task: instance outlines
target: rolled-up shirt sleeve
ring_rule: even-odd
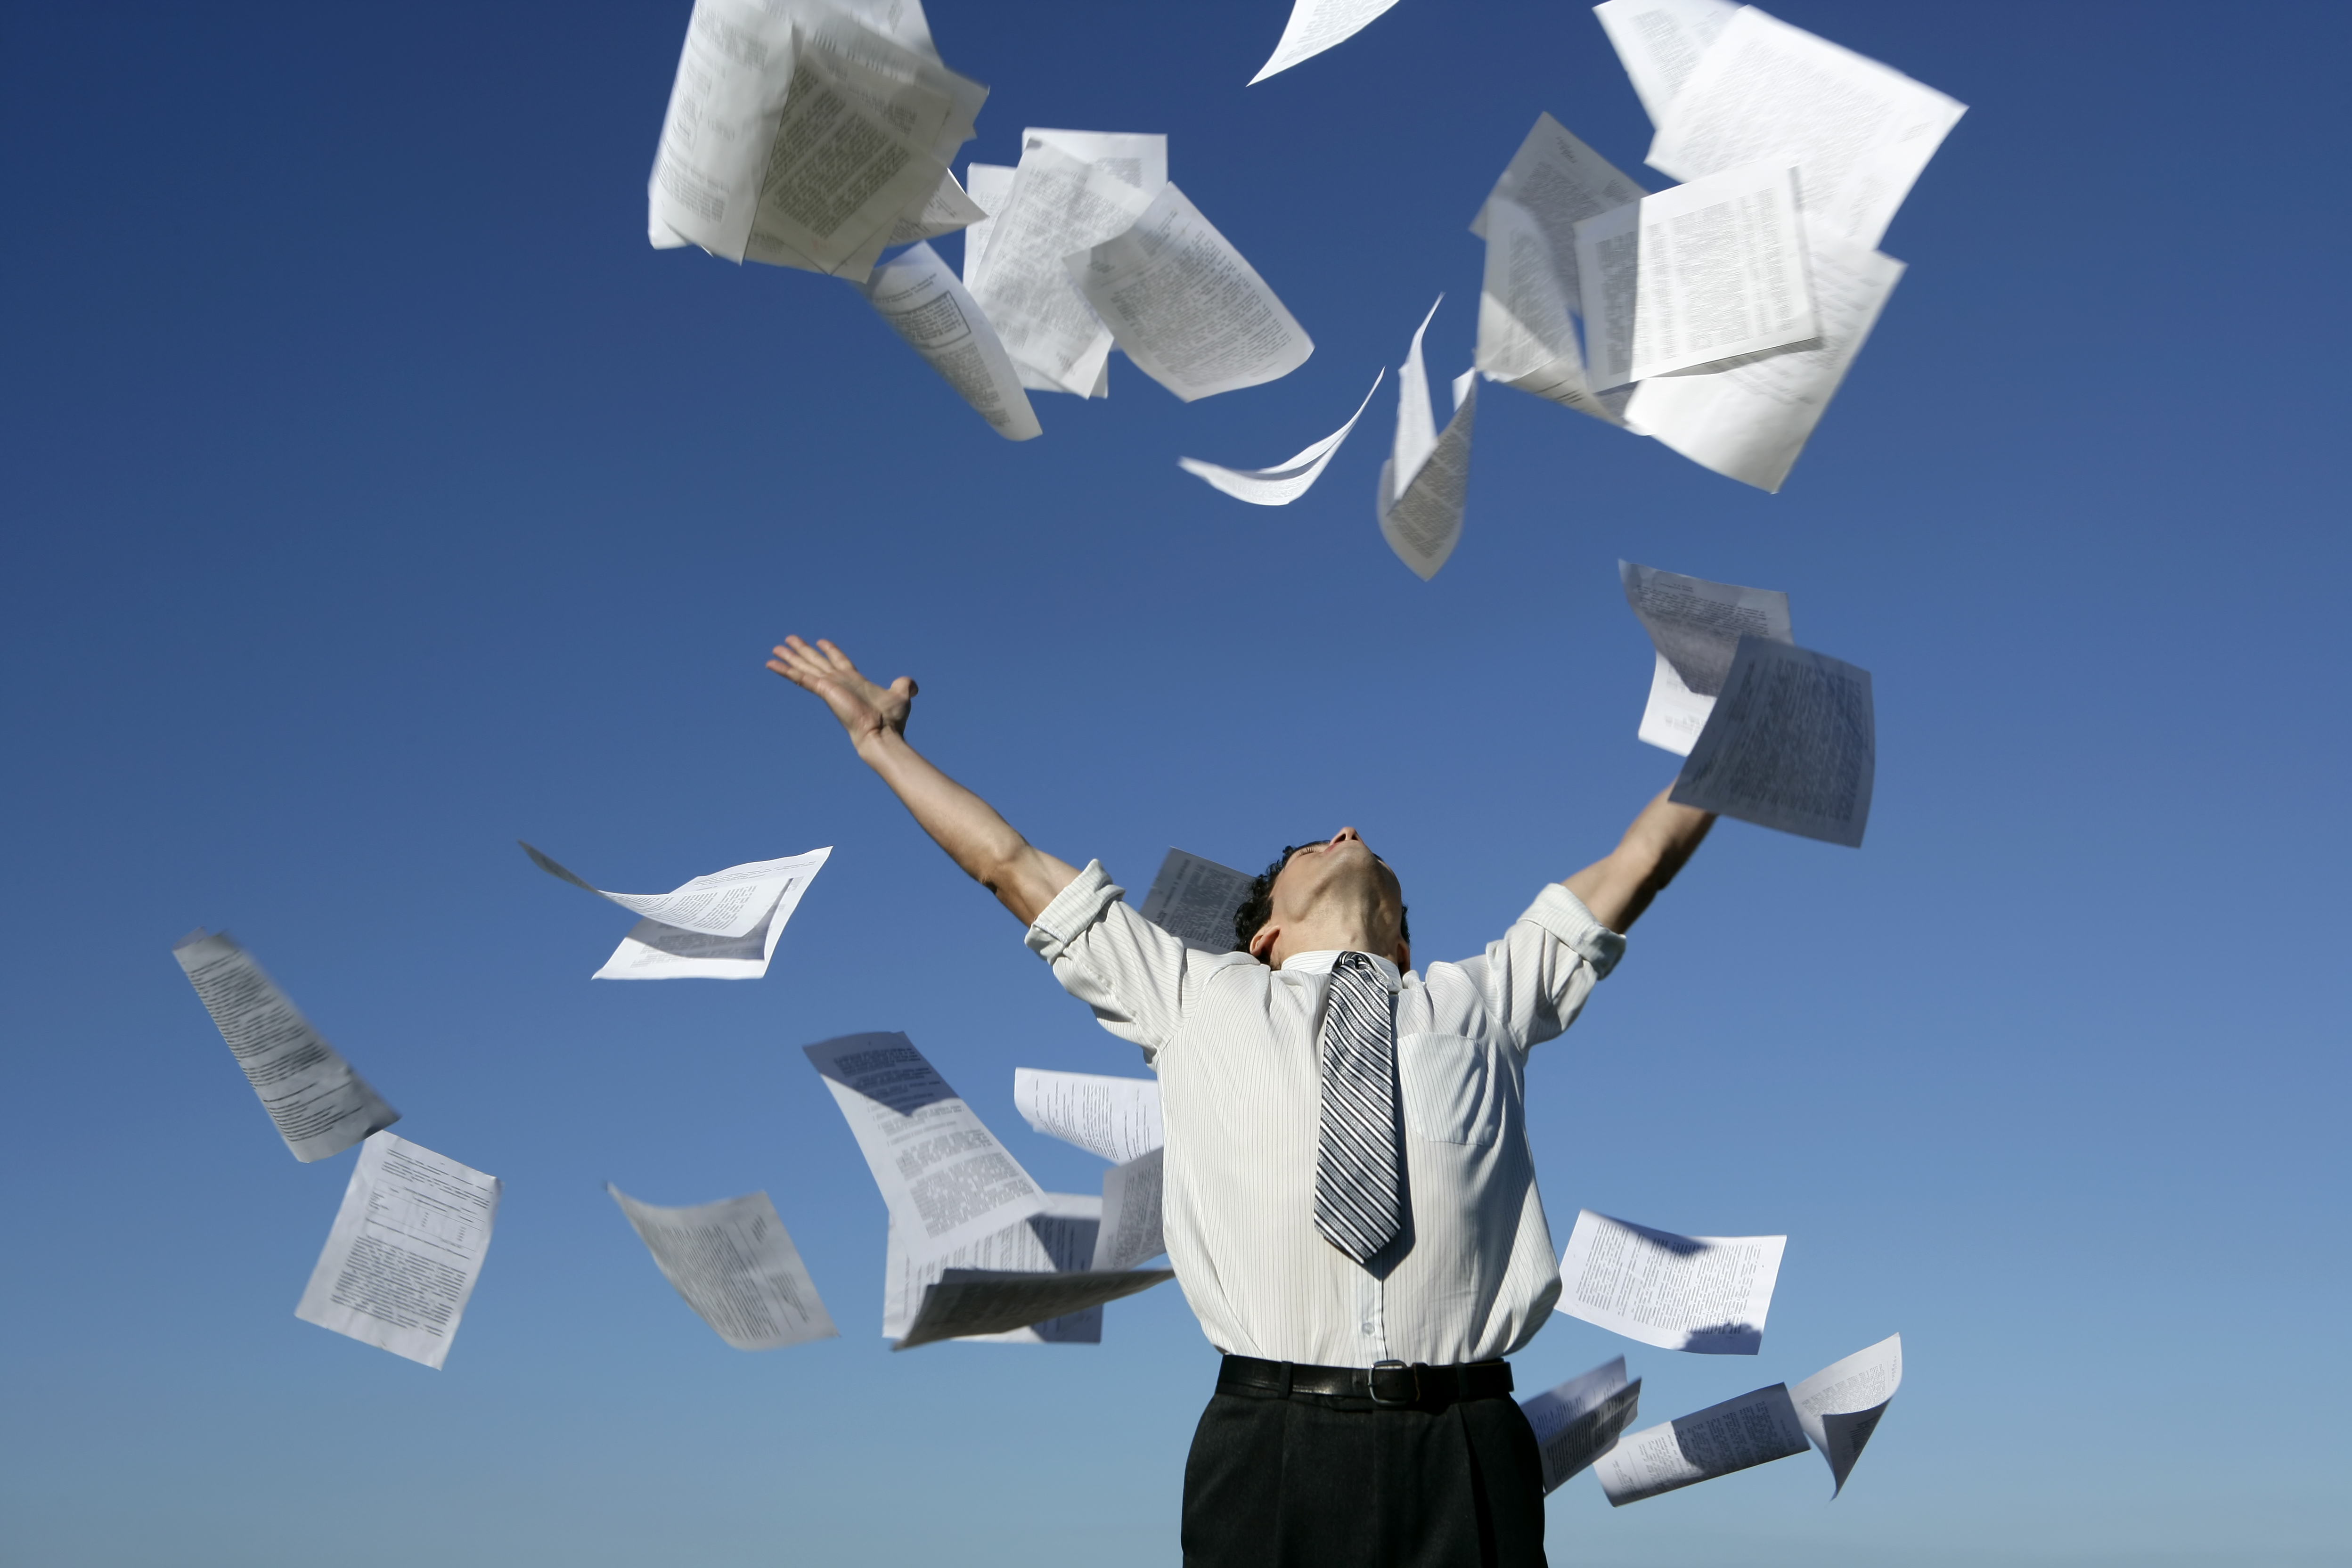
[[[1149,1060],[1176,1033],[1203,968],[1219,961],[1214,955],[1192,952],[1175,936],[1143,920],[1123,902],[1123,892],[1093,860],[1045,907],[1025,934],[1024,942],[1049,963],[1057,981],[1070,994],[1087,1004],[1105,1030],[1140,1046]]]
[[[1459,966],[1480,989],[1490,1016],[1522,1051],[1560,1034],[1573,1022],[1595,984],[1612,971],[1623,953],[1626,938],[1602,925],[1573,893],[1556,882],[1546,887],[1502,940],[1490,943],[1484,956]]]

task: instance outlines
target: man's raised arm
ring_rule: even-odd
[[[1715,819],[1714,814],[1673,803],[1670,786],[1649,802],[1609,856],[1564,879],[1564,884],[1606,928],[1624,932],[1673,879],[1705,837]]]
[[[847,732],[857,753],[887,783],[923,828],[963,870],[990,889],[1024,924],[1031,923],[1076,875],[1076,868],[1033,847],[988,804],[951,779],[910,747],[902,733],[918,688],[911,679],[900,676],[886,689],[867,680],[835,646],[821,638],[813,647],[794,635],[774,648],[767,668],[824,700]]]

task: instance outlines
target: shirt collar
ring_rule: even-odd
[[[1291,954],[1277,973],[1286,974],[1297,973],[1327,976],[1344,950],[1332,950]],[[1374,965],[1377,973],[1386,987],[1393,993],[1402,991],[1402,977],[1392,963],[1377,955],[1365,954]]]

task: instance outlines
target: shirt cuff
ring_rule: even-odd
[[[1112,882],[1097,860],[1092,860],[1049,903],[1024,934],[1024,943],[1050,963],[1059,960],[1069,942],[1101,919],[1108,908],[1123,900],[1124,889]]]
[[[1592,965],[1598,978],[1606,978],[1622,957],[1627,942],[1624,936],[1603,926],[1577,897],[1561,884],[1549,884],[1520,919],[1538,925]]]

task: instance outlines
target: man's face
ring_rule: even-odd
[[[1292,925],[1314,917],[1323,908],[1359,909],[1368,900],[1378,903],[1380,929],[1371,933],[1384,943],[1396,942],[1403,904],[1399,879],[1369,847],[1352,826],[1346,826],[1324,843],[1303,847],[1291,855],[1276,879],[1272,892],[1273,923]]]

